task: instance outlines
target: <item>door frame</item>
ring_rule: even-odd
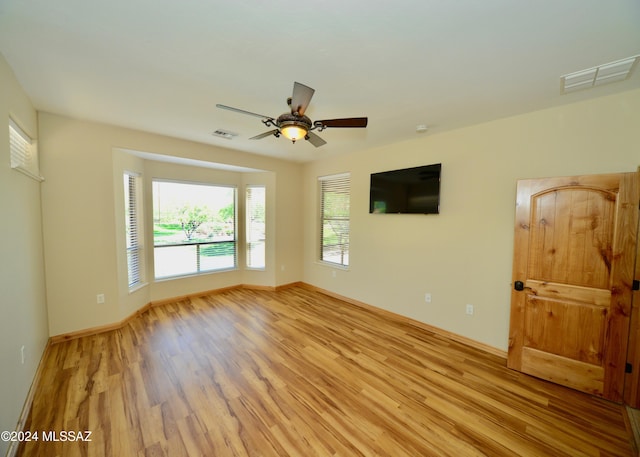
[[[625,374],[625,380],[623,396],[624,403],[633,408],[640,408],[640,290],[634,290],[632,293],[632,303],[629,334],[629,339],[627,353],[627,367],[631,369],[630,374],[628,368]],[[635,280],[640,280],[640,239],[636,246]],[[640,165],[638,168],[638,181],[640,184]],[[638,207],[640,212],[640,198],[639,196]],[[639,222],[639,237],[640,238],[640,220]]]

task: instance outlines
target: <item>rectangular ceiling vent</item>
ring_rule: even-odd
[[[561,76],[561,92],[566,93],[624,80],[628,78],[632,72],[640,58],[640,54],[632,57],[609,63]]]
[[[237,136],[238,136],[238,134],[233,132],[222,129],[216,129],[211,135],[231,140],[232,139]]]

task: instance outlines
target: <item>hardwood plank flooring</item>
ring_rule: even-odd
[[[20,444],[18,456],[190,456],[412,456],[631,456],[633,447],[624,407],[506,369],[506,360],[423,330],[400,318],[396,319],[299,287],[276,292],[239,289],[154,307],[121,329],[51,345],[44,361],[43,373],[25,429],[34,432],[92,431],[90,442],[40,440]]]

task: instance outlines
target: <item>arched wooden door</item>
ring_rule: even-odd
[[[621,401],[623,392],[638,222],[638,185],[636,173],[615,174],[524,180],[518,181],[508,366],[525,373],[615,401]]]

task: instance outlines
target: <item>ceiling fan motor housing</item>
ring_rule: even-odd
[[[290,113],[284,113],[278,117],[276,122],[277,126],[281,129],[287,126],[298,126],[303,128],[308,131],[310,130],[313,124],[310,118],[304,115],[297,115]]]

